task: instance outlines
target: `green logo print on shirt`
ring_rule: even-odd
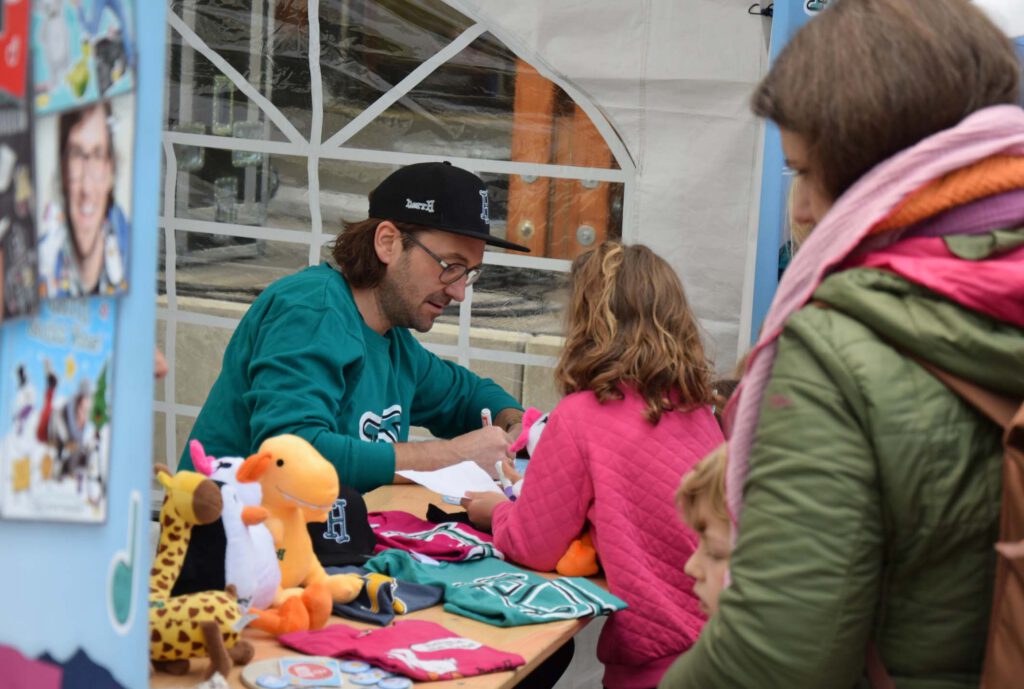
[[[619,609],[585,589],[569,578],[546,580],[541,583],[533,583],[525,573],[506,572],[475,579],[470,582],[455,582],[455,587],[480,591],[498,598],[504,605],[530,617],[542,618],[546,620],[559,619],[572,619],[584,616],[609,614]]]

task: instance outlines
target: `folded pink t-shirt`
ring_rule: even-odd
[[[397,621],[390,627],[372,630],[361,630],[341,624],[330,625],[320,630],[290,633],[278,637],[279,642],[304,654],[362,660],[376,667],[420,681],[448,680],[494,672],[509,671],[526,663],[522,656],[497,650],[456,634],[436,623],[419,620]]]
[[[424,520],[404,511],[382,511],[369,513],[369,523],[377,539],[376,553],[391,548],[417,553],[439,561],[466,561],[489,557],[505,558],[494,546],[492,535],[480,531],[467,524],[459,522],[434,523]]]

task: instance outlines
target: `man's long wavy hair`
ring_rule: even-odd
[[[343,229],[329,246],[332,257],[351,287],[360,288],[374,288],[382,283],[388,267],[378,258],[375,247],[375,237],[377,228],[385,220],[374,218],[355,222],[343,221]],[[429,232],[430,228],[408,223],[392,222],[402,234],[402,245],[407,250],[412,244],[410,237]]]
[[[555,378],[563,394],[591,390],[601,402],[624,397],[622,386],[633,387],[646,401],[645,418],[655,425],[666,411],[685,410],[711,402],[711,368],[705,357],[697,322],[689,307],[679,278],[670,265],[646,246],[608,241],[579,256],[572,266],[566,342],[555,371]]]

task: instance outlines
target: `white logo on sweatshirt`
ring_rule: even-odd
[[[402,409],[400,405],[394,405],[387,408],[379,415],[371,411],[365,412],[361,417],[359,423],[359,435],[361,440],[369,442],[379,442],[396,443],[400,442],[402,423],[401,425]]]
[[[406,204],[406,208],[424,211],[430,213],[434,213],[434,208],[435,200],[429,200],[421,202],[416,202],[411,199],[407,198]]]

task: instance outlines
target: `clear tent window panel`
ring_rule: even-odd
[[[368,194],[382,180],[401,166],[396,163],[390,163],[329,159],[320,159],[319,164],[320,193],[319,198],[320,209],[324,235],[334,235],[341,230],[343,222],[355,222],[366,218],[369,210]]]
[[[168,90],[168,124],[172,127],[205,125],[208,133],[230,136],[237,127],[248,127],[267,118],[254,101],[242,92],[240,79],[281,112],[302,137],[308,139],[312,114],[310,67],[308,59],[308,20],[305,12],[296,13],[292,4],[269,3],[265,0],[218,0],[212,3],[193,0],[174,0],[170,5],[168,20],[172,26],[168,44],[167,66]],[[262,136],[283,142],[290,139],[277,127],[269,127]]]
[[[176,157],[179,162],[176,172],[177,185],[174,197],[174,218],[222,224],[272,228],[310,232],[311,218],[308,191],[307,158],[298,156],[279,155],[248,150],[239,142],[239,148],[231,149],[175,144]],[[228,228],[209,227],[210,232],[227,232]],[[189,165],[196,156],[203,162],[199,165]]]
[[[187,306],[194,312],[219,314],[226,311],[233,312],[236,303],[248,307],[271,282],[309,266],[309,244],[269,239],[237,237],[180,230],[175,233],[175,244],[191,247],[189,253],[176,252],[173,277],[176,300],[193,299]],[[158,266],[158,294],[167,294],[169,277],[167,254],[164,253]],[[244,243],[225,243],[229,240],[250,239]],[[186,305],[180,302],[179,309]]]
[[[158,326],[173,371],[154,408],[163,416],[160,457],[175,457],[218,369],[226,339],[253,299],[273,280],[330,258],[331,242],[344,223],[366,217],[366,194],[392,171],[405,164],[443,158],[479,174],[490,189],[493,233],[530,246],[530,255],[488,248],[484,274],[462,304],[453,304],[420,340],[435,353],[495,379],[525,404],[548,409],[558,400],[551,372],[560,350],[570,259],[604,239],[623,237],[634,170],[624,147],[597,109],[569,84],[550,79],[502,42],[499,27],[485,27],[441,0],[344,0],[328,3],[221,0],[171,0],[169,17],[164,158]]]
[[[323,87],[324,131],[331,134],[340,130],[362,114],[367,108],[473,25],[472,21],[440,0],[419,0],[414,3],[403,0],[379,0],[360,2],[340,2],[321,7],[319,16],[320,36],[320,67]]]
[[[345,142],[346,146],[439,155],[614,169],[619,168],[609,148],[583,112],[578,110],[566,92],[522,60],[490,33],[483,33],[420,81],[369,125]]]

